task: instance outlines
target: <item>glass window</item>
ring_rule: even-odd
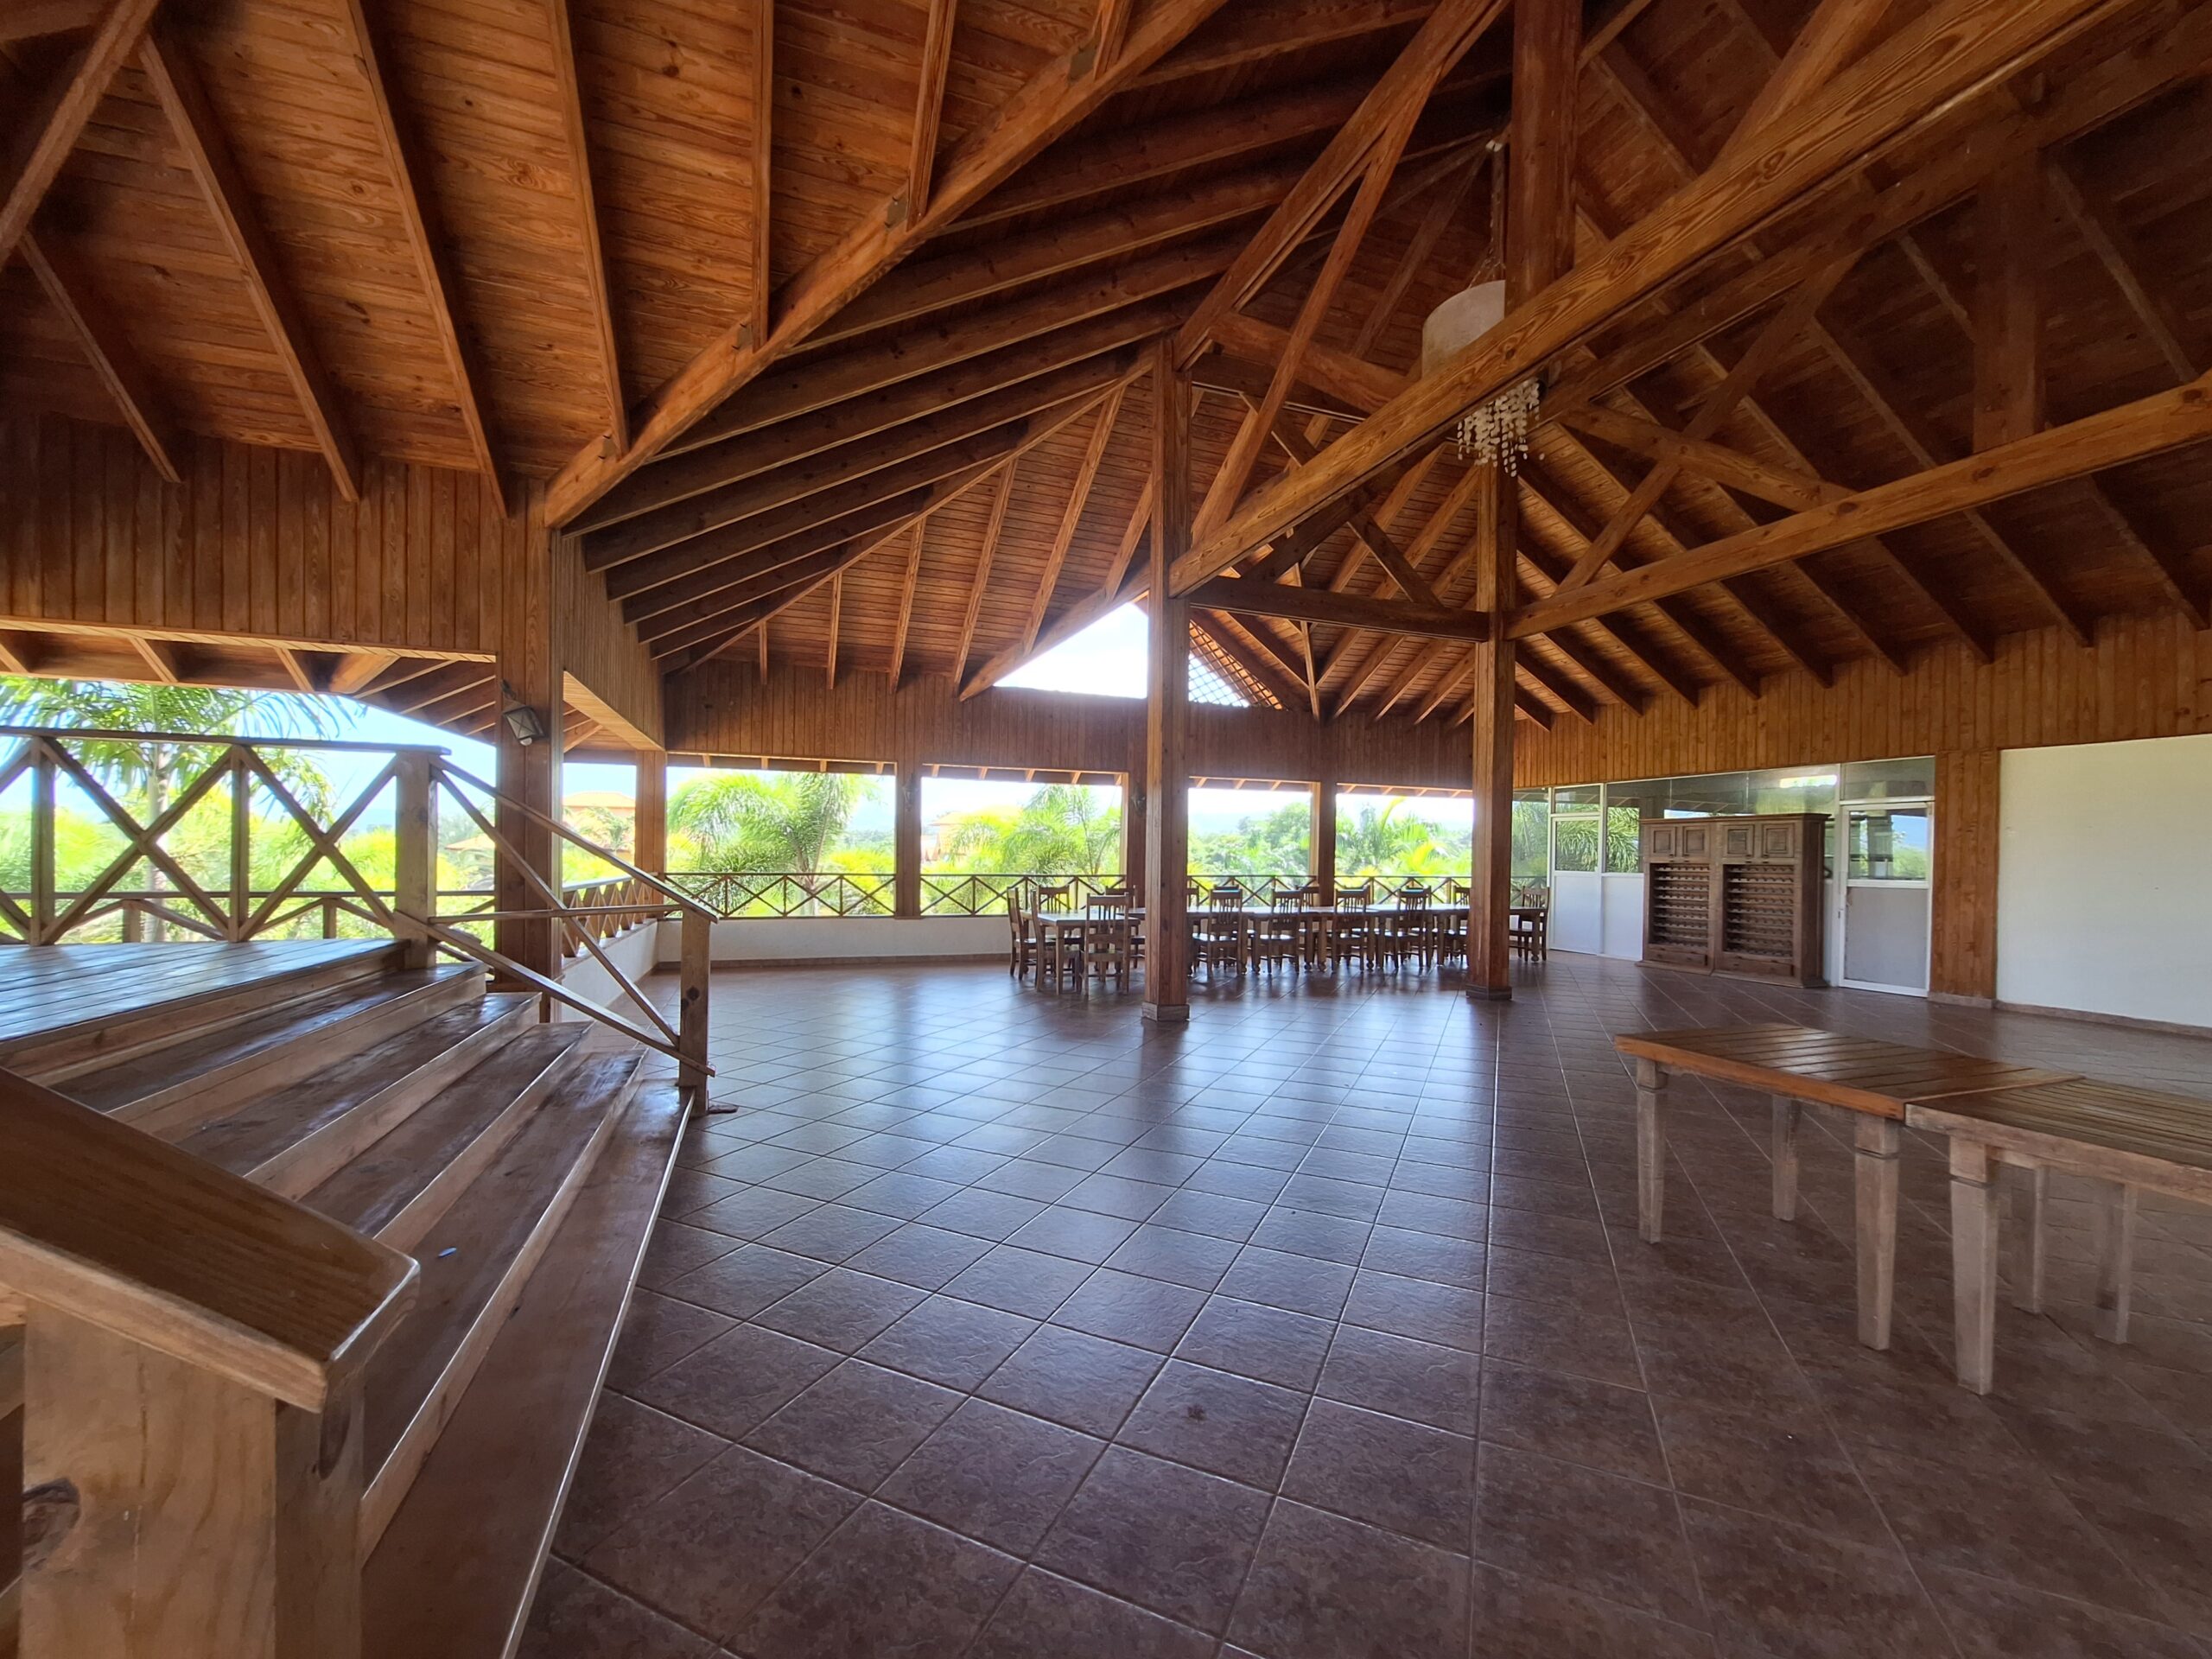
[[[1511,876],[1516,882],[1539,881],[1547,879],[1550,812],[1548,791],[1541,790],[1517,791],[1513,798]]]
[[[1554,870],[1563,873],[1595,873],[1599,868],[1599,817],[1594,813],[1567,815],[1555,813],[1552,820]]]
[[[1841,770],[1841,797],[1849,801],[1868,800],[1929,799],[1934,794],[1934,763],[1932,756],[1851,764]]]
[[[1599,803],[1600,785],[1589,785],[1559,788],[1553,791],[1553,810],[1565,814],[1576,809],[1594,810]]]
[[[1925,805],[1855,809],[1849,813],[1847,878],[1853,881],[1926,882],[1929,878],[1931,867],[1930,813]]]

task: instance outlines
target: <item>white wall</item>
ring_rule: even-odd
[[[2158,740],[2010,751],[2001,755],[1997,993],[1999,1001],[2212,1027],[2212,734]]]
[[[595,958],[587,952],[568,961],[560,976],[564,988],[626,1017],[637,1020],[640,1013],[626,993],[620,992],[611,976]],[[653,973],[658,946],[658,935],[661,924],[633,928],[601,944],[611,962],[626,976],[642,987],[645,976]],[[584,1020],[588,1015],[556,1005],[556,1020]],[[673,939],[676,931],[671,926],[668,935]]]
[[[1001,915],[976,917],[748,918],[715,922],[712,930],[711,957],[715,963],[878,957],[885,959],[1004,956],[1008,944],[1008,920]],[[680,961],[679,930],[672,924],[663,924],[659,955],[664,965]]]

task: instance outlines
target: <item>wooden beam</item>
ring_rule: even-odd
[[[1486,638],[1490,619],[1480,613],[1445,609],[1286,585],[1217,577],[1190,591],[1191,602],[1198,608],[1278,617],[1294,621],[1466,641]]]
[[[1697,439],[1651,421],[1597,404],[1583,404],[1560,412],[1560,419],[1567,424],[1656,462],[1665,462],[1764,500],[1800,510],[1848,493],[1840,486],[1832,484],[1807,471],[1777,466],[1708,440]]]
[[[893,468],[902,468],[938,450],[1122,381],[1136,359],[1132,347],[1036,377],[885,432],[868,435],[774,470],[707,490],[584,537],[583,558],[588,570],[606,570],[758,515],[792,505]]]
[[[174,485],[182,481],[178,462],[184,437],[163,405],[144,364],[88,276],[60,247],[31,231],[23,235],[19,250],[48,299],[62,315],[84,353],[151,464],[164,480]]]
[[[752,122],[747,136],[747,172],[751,229],[749,242],[750,300],[735,329],[736,337],[749,346],[766,340],[771,334],[774,283],[771,258],[772,251],[774,50],[776,0],[751,0],[751,70]]]
[[[1065,562],[1077,532],[1119,415],[1126,378],[1110,391],[1101,406],[1050,549],[1021,639],[1024,651],[1033,648],[1041,628]]]
[[[1574,269],[1522,308],[1514,328],[1497,330],[1333,444],[1320,462],[1280,478],[1186,557],[1175,580],[1184,591],[1224,569],[1383,466],[1437,438],[1467,406],[1495,395],[1626,312],[1710,254],[1747,236],[1821,186],[1862,168],[1993,78],[2018,72],[2117,9],[2117,0],[2045,0],[2026,8],[2012,0],[1937,0],[1937,3],[1781,121],[1738,159],[1713,168],[1618,239],[1601,259]]]
[[[1049,621],[1026,650],[1018,643],[1004,648],[960,684],[959,696],[964,701],[988,689],[1027,662],[1064,642],[1114,610],[1143,598],[1141,570],[1132,575],[1129,568],[1148,528],[1154,485],[1148,480],[1104,582]],[[971,638],[982,580],[971,588],[967,632]]]
[[[1412,550],[1401,550],[1388,531],[1365,510],[1355,510],[1348,521],[1357,539],[1380,563],[1391,582],[1411,601],[1436,609],[1444,604],[1429,582],[1417,569],[1417,563],[1466,500],[1468,485],[1465,474],[1425,524]],[[1295,465],[1310,464],[1318,452],[1303,434],[1279,422],[1273,436]]]
[[[38,672],[47,656],[46,642],[39,636],[28,631],[0,629],[0,669],[16,675],[28,675]]]
[[[840,625],[842,617],[842,568],[830,577],[830,604],[828,629],[828,644],[825,666],[827,689],[834,690],[836,675]]]
[[[2090,477],[2083,485],[2094,505],[2111,527],[2115,541],[2152,574],[2160,588],[2199,630],[2212,629],[2212,589],[2194,578],[2184,558],[2145,534],[2100,480]]]
[[[352,651],[343,654],[330,672],[328,689],[333,694],[356,696],[369,684],[388,672],[397,659],[397,653],[374,651]]]
[[[925,207],[917,214],[895,213],[889,200],[795,277],[780,296],[779,309],[765,339],[749,340],[736,324],[703,348],[649,399],[630,446],[611,457],[588,445],[557,474],[546,495],[547,521],[563,526],[737,390],[807,339],[823,321],[1033,156],[1102,105],[1128,80],[1158,60],[1215,10],[1223,0],[1160,0],[1133,29],[1125,49],[1110,66],[1094,65],[1088,41],[1046,66],[1005,105],[964,140],[946,164]]]
[[[1370,415],[1383,406],[1411,384],[1408,377],[1340,349],[1315,342],[1309,344],[1299,364],[1298,377],[1344,410]],[[1251,365],[1273,365],[1281,360],[1289,340],[1288,330],[1237,312],[1225,315],[1216,327],[1214,342],[1221,350]]]
[[[988,515],[976,566],[969,588],[968,602],[954,659],[953,676],[956,684],[963,681],[979,618],[981,606],[1003,529],[1019,461],[1010,459],[1002,469]]]
[[[1903,528],[2212,438],[2212,377],[2202,377],[2186,385],[2041,432],[1706,545],[1531,606],[1516,625],[1516,632],[1527,632],[1674,594],[1729,576],[1787,563],[1874,534]]]
[[[100,21],[109,9],[101,0],[8,0],[0,6],[0,44],[90,28]]]
[[[2043,426],[2044,402],[2042,289],[2049,228],[2044,194],[2044,170],[2038,156],[2025,156],[2008,163],[1993,175],[1982,191],[1977,218],[1978,276],[1972,301],[1974,321],[1974,448],[1983,450],[2031,435]]]
[[[1145,756],[1146,827],[1143,898],[1148,910],[1142,1015],[1159,1024],[1188,1020],[1189,929],[1186,874],[1188,868],[1188,671],[1190,603],[1175,596],[1168,577],[1191,533],[1190,387],[1181,377],[1173,341],[1163,336],[1152,354],[1151,378],[1154,398],[1152,471],[1155,501],[1146,583],[1150,594]]]
[[[51,82],[27,99],[15,113],[17,129],[0,135],[0,268],[4,266],[31,227],[33,217],[119,68],[137,50],[156,9],[156,0],[116,0],[103,11],[98,30],[71,54]]]
[[[923,552],[926,520],[917,518],[911,532],[888,674],[893,691],[899,690],[903,671]]]
[[[1192,617],[1191,630],[1210,642],[1221,654],[1237,665],[1280,706],[1287,709],[1302,699],[1303,688],[1271,658],[1255,647],[1253,638],[1233,626],[1231,620],[1224,613],[1206,613]]]
[[[1777,117],[1827,83],[1866,47],[1891,10],[1888,0],[1821,0],[1802,26],[1786,54],[1767,78],[1724,147],[1724,152],[1738,151],[1755,143]]]
[[[478,472],[492,481],[506,512],[515,510],[511,485],[494,443],[483,406],[482,390],[486,381],[474,339],[461,310],[459,284],[453,272],[450,239],[433,200],[423,190],[414,133],[403,124],[383,70],[378,35],[363,0],[345,0],[355,62],[366,84],[373,121],[399,206],[404,232],[422,276],[425,297],[452,382],[456,404]]]
[[[944,413],[958,404],[1007,390],[1020,383],[1147,340],[1173,321],[1173,306],[1156,302],[1108,314],[899,383],[874,395],[840,403],[722,443],[665,457],[639,472],[576,522],[575,529],[588,532],[705,493],[798,465],[826,451]]]
[[[579,54],[569,0],[547,0],[549,37],[569,166],[574,183],[581,254],[606,398],[608,442],[619,450],[628,442],[628,423],[611,280],[603,243],[592,170],[591,151],[579,71]]]
[[[192,173],[248,286],[251,297],[300,405],[302,414],[344,500],[354,503],[360,496],[360,465],[354,438],[307,328],[307,325],[202,86],[181,42],[162,28],[148,35],[139,60]]]
[[[1408,103],[1420,104],[1443,74],[1503,10],[1503,0],[1442,0],[1307,171],[1186,321],[1177,337],[1178,362],[1186,365],[1200,353],[1221,317],[1240,309],[1260,292],[1351,184],[1367,169],[1376,145],[1403,121]]]
[[[174,642],[134,634],[129,637],[130,645],[147,666],[155,680],[164,684],[179,684],[186,678],[181,648]]]
[[[296,690],[305,695],[320,695],[325,689],[311,669],[304,653],[286,646],[279,645],[275,648],[280,664]]]
[[[2162,289],[2153,289],[2142,272],[2140,257],[2133,238],[2103,193],[2085,193],[2062,157],[2047,156],[2047,181],[2053,199],[2069,219],[2101,264],[2177,383],[2193,378],[2202,368],[2189,342],[2191,337],[2181,313]]]
[[[1586,723],[1594,723],[1596,705],[1580,688],[1546,660],[1529,652],[1516,652],[1516,665],[1517,671],[1560,703],[1565,710]]]
[[[916,217],[926,212],[936,160],[942,110],[950,65],[957,0],[927,0],[927,13],[918,73],[903,213]]]

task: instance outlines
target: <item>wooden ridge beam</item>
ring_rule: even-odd
[[[0,268],[5,265],[31,227],[35,214],[119,69],[137,49],[155,11],[156,0],[115,0],[100,13],[98,30],[73,51],[50,83],[22,99],[15,114],[17,130],[0,134]]]
[[[1123,348],[1015,385],[887,432],[869,435],[769,473],[696,493],[677,503],[620,522],[584,537],[583,557],[587,570],[604,570],[764,512],[791,505],[1078,397],[1122,381],[1135,361],[1134,348]]]
[[[738,390],[793,350],[855,296],[1162,56],[1215,11],[1223,0],[1159,0],[1133,28],[1123,49],[1109,65],[1098,66],[1091,43],[1084,42],[1039,70],[1027,85],[965,139],[944,164],[927,206],[912,215],[898,210],[895,195],[814,261],[781,291],[766,338],[753,339],[743,323],[734,324],[658,389],[645,406],[631,444],[613,456],[588,445],[561,469],[546,492],[546,517],[556,527],[566,524]]]
[[[343,499],[350,503],[360,499],[361,467],[354,440],[297,302],[197,73],[182,43],[164,28],[148,33],[139,61],[232,256],[241,270],[254,306],[300,405],[301,413]]]
[[[1423,102],[1443,74],[1504,10],[1504,0],[1441,0],[1296,185],[1186,321],[1177,336],[1177,361],[1185,365],[1199,354],[1220,317],[1242,308],[1263,288],[1366,166],[1376,144],[1405,118],[1406,105]]]
[[[1731,537],[1528,607],[1515,626],[1518,634],[1675,594],[1729,576],[1780,565],[1873,534],[1905,527],[2212,438],[2212,377],[2201,377],[2185,385],[2040,432]]]
[[[80,347],[152,466],[166,483],[181,483],[178,460],[185,439],[168,412],[145,365],[90,278],[60,246],[30,230],[22,238],[19,250],[48,300],[61,313]]]
[[[628,442],[628,422],[611,283],[592,171],[591,151],[581,83],[574,18],[569,0],[547,0],[549,38],[568,162],[574,184],[580,247],[591,313],[594,342],[599,356],[606,397],[608,442],[619,449]]]
[[[1074,279],[951,321],[925,324],[892,336],[791,365],[747,386],[746,395],[696,423],[672,454],[745,434],[1100,315],[1179,293],[1223,268],[1233,253],[1235,236],[1218,233],[1147,255],[1120,266],[1083,273]]]
[[[934,175],[943,105],[950,68],[955,17],[959,0],[928,0],[923,47],[918,71],[903,213],[912,218],[925,213]]]
[[[1293,586],[1217,577],[1192,590],[1189,596],[1194,607],[1277,617],[1289,620],[1466,641],[1478,640],[1487,636],[1489,619],[1482,613],[1449,610]]]
[[[475,339],[463,315],[450,251],[453,245],[434,200],[423,189],[423,168],[416,136],[402,121],[382,65],[383,54],[365,0],[345,0],[352,35],[353,55],[369,93],[375,126],[399,206],[404,231],[421,274],[433,326],[451,376],[457,407],[478,472],[491,480],[506,513],[515,511],[512,485],[499,454],[484,408],[483,389],[486,382]]]
[[[664,457],[639,473],[577,521],[576,529],[588,533],[700,494],[794,466],[830,449],[942,414],[953,407],[1151,338],[1173,323],[1173,306],[1155,301],[1115,311],[899,383],[874,395],[849,400],[719,444]]]

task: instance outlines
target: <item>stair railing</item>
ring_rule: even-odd
[[[712,912],[689,893],[455,765],[441,747],[0,725],[0,740],[16,740],[0,765],[0,792],[27,779],[30,788],[28,890],[0,890],[0,937],[35,946],[54,944],[111,917],[213,940],[244,941],[298,915],[298,896],[311,877],[326,868],[343,882],[346,899],[324,899],[402,940],[414,965],[427,967],[437,950],[483,964],[505,983],[526,987],[677,1061],[678,1089],[695,1109],[704,1109]],[[494,871],[517,879],[537,903],[496,909],[473,895],[442,893],[438,885],[437,801],[441,788],[479,829],[493,851]],[[558,977],[516,960],[472,930],[504,922],[547,922],[567,950],[589,955],[608,976],[635,1019],[563,986]],[[613,903],[594,888],[567,895],[496,827],[502,805],[621,873],[635,897]],[[616,924],[672,918],[680,925],[678,1010],[671,1021],[601,945]],[[167,791],[142,823],[74,750],[88,745],[157,746],[181,752]],[[314,811],[270,760],[269,751],[335,752],[390,757],[345,804]],[[92,878],[66,894],[59,883],[57,794],[65,783],[92,806],[122,843]],[[167,842],[190,813],[226,789],[230,820],[227,881],[202,880]],[[393,791],[395,875],[390,887],[372,881],[342,843],[388,790]],[[280,875],[255,878],[256,791],[268,802],[270,823],[303,836],[307,847]],[[124,885],[143,864],[165,886],[156,890]],[[441,903],[454,897],[473,900],[457,911]]]
[[[78,1656],[334,1656],[359,1652],[359,1514],[364,1489],[362,1380],[366,1362],[413,1302],[418,1268],[411,1258],[164,1141],[12,1074],[0,1071],[0,1325],[16,1325],[21,1385],[23,1474],[22,1576],[0,1614],[0,1644],[35,1659]]]

